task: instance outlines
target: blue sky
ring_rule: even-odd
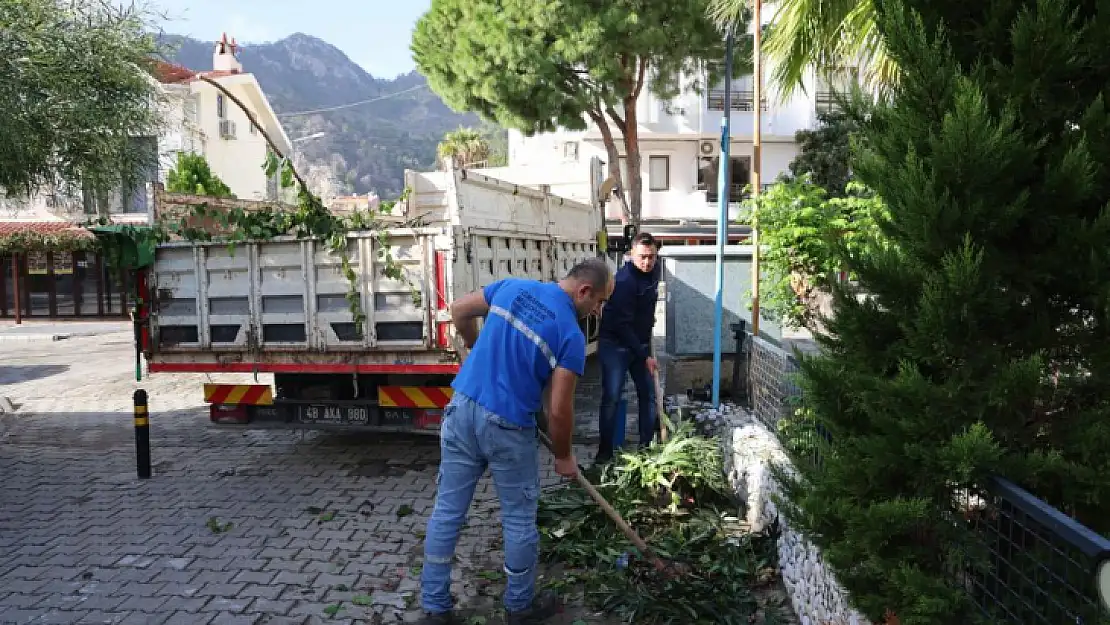
[[[410,71],[414,67],[409,49],[412,29],[416,21],[429,7],[432,0],[303,0],[151,0],[151,7],[167,16],[162,28],[169,33],[188,35],[204,40],[215,40],[223,32],[243,43],[274,41],[299,31],[317,37],[334,45],[375,77],[388,78]]]

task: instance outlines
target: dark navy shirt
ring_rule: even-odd
[[[600,339],[614,342],[630,350],[640,359],[647,358],[650,353],[647,346],[651,344],[658,296],[658,288],[662,270],[661,263],[657,262],[650,274],[641,271],[629,260],[616,272],[614,291],[604,309],[599,334]]]

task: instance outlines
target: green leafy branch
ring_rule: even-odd
[[[766,319],[812,329],[818,321],[817,295],[828,292],[837,279],[837,274],[848,269],[848,258],[879,244],[877,220],[886,210],[883,201],[857,182],[849,183],[847,196],[830,198],[826,190],[804,179],[776,183],[756,199],[747,199],[739,222],[758,227],[762,251],[761,314]]]
[[[212,219],[220,226],[222,239],[227,241],[231,250],[238,243],[254,240],[268,240],[277,236],[292,235],[300,239],[312,238],[322,240],[330,253],[340,258],[342,271],[349,284],[346,299],[356,327],[362,335],[366,316],[362,307],[358,277],[350,263],[347,234],[352,231],[371,231],[377,234],[377,253],[383,276],[404,281],[410,286],[415,306],[421,306],[420,291],[414,286],[391,254],[387,226],[377,217],[383,212],[389,212],[397,203],[406,200],[408,188],[396,202],[383,204],[378,211],[360,212],[344,217],[333,214],[325,207],[321,199],[310,191],[307,184],[288,159],[284,158],[271,136],[241,99],[213,78],[198,74],[197,78],[218,90],[244,113],[253,127],[262,135],[270,149],[263,167],[267,177],[278,176],[281,189],[297,186],[297,204],[294,210],[270,209],[251,211],[240,209],[213,212],[204,204],[193,206],[193,215],[181,218],[176,224],[176,233],[189,241],[211,240],[212,236],[205,223]]]
[[[348,283],[346,298],[353,319],[360,332],[364,330],[366,315],[362,307],[360,285],[348,248],[348,234],[353,231],[370,231],[375,233],[377,264],[383,276],[405,282],[411,287],[414,305],[421,306],[421,294],[392,255],[388,227],[379,219],[382,213],[388,213],[398,203],[406,200],[408,189],[395,202],[386,202],[376,211],[356,211],[350,215],[342,216],[331,213],[317,196],[301,187],[298,191],[296,208],[289,210],[269,206],[258,210],[247,210],[243,208],[213,209],[205,203],[192,206],[190,212],[160,226],[166,229],[167,234],[174,234],[190,241],[224,241],[232,253],[238,244],[253,241],[267,241],[281,236],[292,235],[299,239],[316,239],[321,241],[330,253],[340,259],[342,272]],[[289,188],[298,182],[291,163],[270,153],[263,167],[267,177],[279,175],[282,188]]]

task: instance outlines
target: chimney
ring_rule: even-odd
[[[215,45],[213,57],[213,70],[235,73],[240,73],[242,70],[242,66],[237,57],[238,49],[238,45],[233,37],[229,42],[226,33],[223,33],[221,38]]]

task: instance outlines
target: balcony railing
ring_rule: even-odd
[[[733,112],[750,112],[754,110],[754,92],[750,90],[731,90],[731,96],[730,107]],[[713,111],[724,111],[724,103],[726,90],[722,89],[712,89],[708,91],[706,98],[707,109]],[[767,98],[765,96],[761,98],[761,109],[765,112],[768,108]]]
[[[751,194],[747,190],[748,184],[732,184],[729,188],[729,202],[732,203],[740,202],[750,198]],[[719,195],[716,189],[710,190],[704,185],[698,185],[698,189],[706,192],[706,201],[710,203],[716,203],[719,199]],[[772,185],[771,184],[762,184],[761,188],[765,191]]]
[[[827,91],[817,91],[815,94],[815,110],[819,113],[826,113],[838,111],[840,107],[836,97],[833,92]]]

